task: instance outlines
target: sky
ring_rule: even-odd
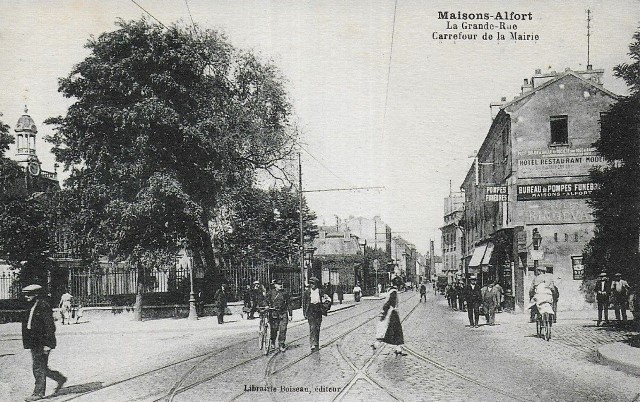
[[[612,76],[613,66],[629,61],[628,47],[640,23],[640,2],[631,0],[593,1],[420,1],[416,0],[332,1],[115,0],[1,1],[0,10],[0,119],[13,128],[26,106],[38,127],[37,152],[44,170],[53,171],[54,159],[43,137],[53,132],[42,123],[48,117],[64,115],[71,101],[57,92],[57,80],[88,55],[84,45],[91,36],[114,30],[116,19],[137,19],[148,13],[166,25],[178,21],[224,32],[235,47],[249,49],[274,62],[283,73],[301,132],[302,179],[307,201],[320,218],[319,223],[332,223],[339,217],[379,215],[395,233],[414,243],[419,251],[425,253],[432,238],[438,248],[443,217],[443,200],[452,189],[457,192],[491,124],[489,104],[505,97],[510,100],[519,94],[523,79],[532,77],[536,68],[544,71],[585,70],[587,62],[587,9],[591,10],[590,65],[605,69],[604,86],[622,96],[628,92],[624,82]],[[466,23],[495,24],[495,29],[464,30],[460,20],[438,18],[444,14],[482,14],[480,21],[467,18]],[[476,39],[438,39],[439,34],[459,34],[477,34]],[[538,37],[533,40],[510,40],[510,31]],[[501,20],[495,18],[513,13],[521,19]],[[323,191],[355,187],[373,187],[365,190]],[[481,39],[484,31],[494,35],[490,41]],[[496,40],[498,30],[505,35],[505,40]]]

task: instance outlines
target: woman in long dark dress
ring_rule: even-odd
[[[378,348],[382,342],[396,346],[395,353],[396,355],[407,356],[402,350],[402,346],[404,343],[404,339],[402,327],[399,315],[397,310],[398,304],[398,297],[397,288],[391,287],[388,298],[384,305],[377,324],[376,333],[376,341],[371,345],[374,350]]]

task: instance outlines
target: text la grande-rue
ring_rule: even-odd
[[[497,41],[510,39],[516,41],[535,41],[539,40],[539,35],[534,33],[518,32],[518,25],[513,21],[531,21],[533,18],[532,13],[498,12],[494,14],[486,13],[471,13],[438,11],[438,19],[446,19],[446,24],[445,29],[448,31],[455,30],[459,31],[454,33],[444,32],[432,32],[432,38],[438,40],[475,40],[480,38],[484,40],[491,40],[495,38]],[[485,31],[482,33],[477,33],[477,31]],[[507,31],[506,35],[501,31]]]

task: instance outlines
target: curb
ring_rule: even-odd
[[[640,376],[640,348],[636,348],[622,342],[618,342],[614,343],[608,344],[599,347],[597,350],[597,354],[601,362],[612,366],[631,375]]]

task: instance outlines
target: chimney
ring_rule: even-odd
[[[528,92],[529,92],[533,89],[533,85],[529,82],[529,80],[525,78],[524,81],[523,85],[521,87],[521,94],[523,95]]]
[[[535,75],[541,75],[541,69],[535,69]]]
[[[502,107],[506,102],[506,97],[501,97],[501,101],[497,103],[491,103],[490,106],[490,111],[492,121],[495,118]]]

